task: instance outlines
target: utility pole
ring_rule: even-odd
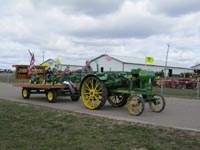
[[[168,56],[170,45],[171,44],[167,44],[167,48],[168,46],[167,50],[166,59],[164,71],[165,75],[166,78],[167,74],[166,76],[167,66]]]
[[[44,63],[45,52],[44,50],[43,53],[43,61]]]

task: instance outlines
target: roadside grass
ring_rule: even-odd
[[[168,96],[178,98],[186,98],[199,99],[197,95],[197,89],[181,89],[167,88],[163,88],[163,94],[164,96]],[[159,87],[153,87],[153,92],[159,94],[161,93],[161,88]],[[199,92],[200,94],[200,91]]]
[[[98,117],[59,110],[27,104],[8,101],[0,100],[0,149],[3,150],[173,150],[178,150],[182,149],[187,150],[200,150],[200,132],[179,130],[170,128],[165,128],[153,126],[113,120],[102,117]]]
[[[12,83],[27,82],[28,80],[27,79],[21,80],[17,80],[15,77],[15,73],[0,73],[0,82],[3,83]]]

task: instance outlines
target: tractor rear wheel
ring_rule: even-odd
[[[131,95],[128,99],[127,105],[129,113],[132,115],[137,116],[141,115],[143,113],[145,105],[144,104],[143,98],[137,95]]]
[[[128,94],[121,94],[123,95],[109,96],[108,98],[108,102],[114,107],[122,107],[127,104],[127,100],[130,95]]]
[[[153,96],[153,100],[152,100],[148,102],[149,104],[150,109],[154,112],[160,112],[164,109],[166,104],[165,101],[165,100],[163,96],[158,94],[154,94]]]
[[[99,109],[103,107],[107,99],[107,89],[104,83],[97,78],[98,77],[91,75],[93,76],[89,76],[85,77],[82,83],[81,90],[81,97],[84,104],[86,108],[94,110]]]

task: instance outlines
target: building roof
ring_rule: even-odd
[[[91,60],[91,61],[95,61],[100,58],[103,57],[108,56],[106,57],[111,57],[111,58],[126,64],[134,64],[145,65],[145,57],[144,59],[132,57],[124,56],[110,56],[106,54],[103,54],[99,56]],[[183,65],[176,62],[169,62],[168,60],[167,65],[167,67],[179,68],[190,69],[192,68],[187,68]],[[149,66],[160,66],[164,67],[166,62],[164,61],[158,60],[154,60],[154,63],[152,64],[146,64]]]
[[[193,68],[200,67],[200,64],[196,64],[196,65],[190,67]]]

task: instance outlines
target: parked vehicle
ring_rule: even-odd
[[[182,89],[196,89],[197,87],[197,83],[195,79],[189,78],[180,78],[179,77],[178,82],[177,88]]]

